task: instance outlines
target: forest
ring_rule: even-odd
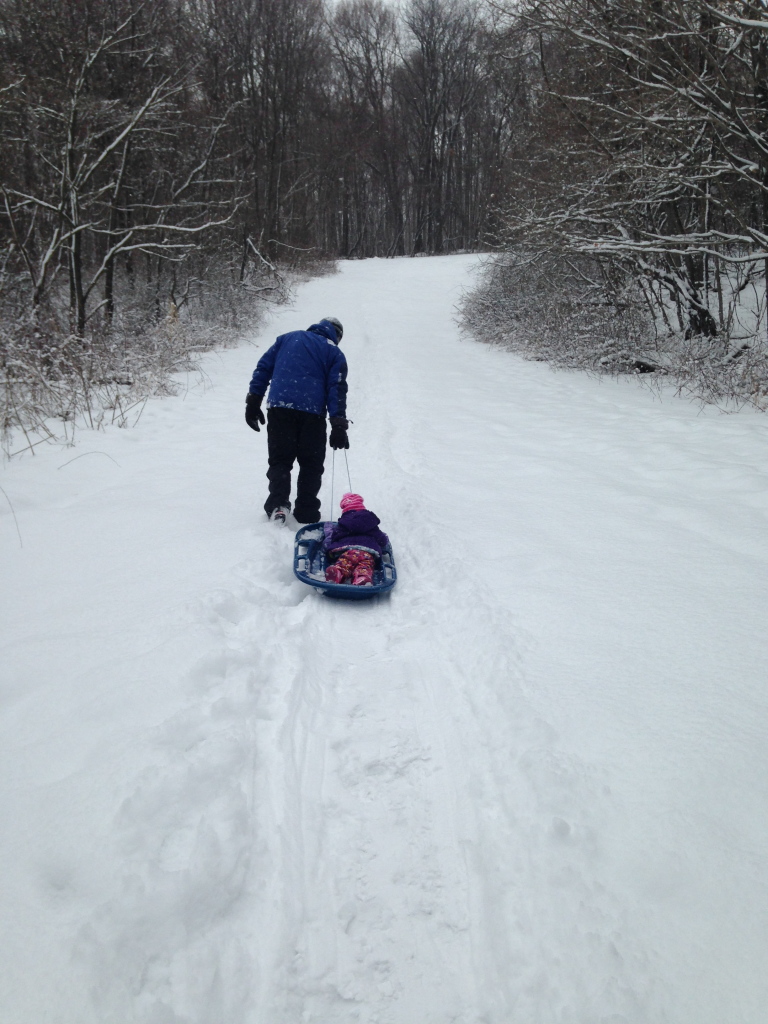
[[[170,376],[204,348],[227,342],[286,292],[294,275],[325,272],[334,260],[476,251],[489,253],[484,280],[462,309],[465,324],[476,336],[558,365],[667,378],[698,398],[763,404],[768,389],[766,276],[768,245],[768,5],[762,0],[411,0],[398,5],[372,0],[0,0],[0,401],[3,432],[51,433],[50,419],[126,422],[148,394],[170,387]]]

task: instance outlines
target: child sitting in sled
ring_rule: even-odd
[[[356,586],[370,586],[373,582],[373,574],[377,560],[381,558],[382,552],[389,542],[387,535],[378,528],[380,520],[374,513],[366,509],[361,495],[346,492],[340,502],[342,513],[336,525],[327,524],[325,544],[328,562],[325,575],[327,581],[335,583],[350,583]]]

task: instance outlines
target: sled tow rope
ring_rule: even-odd
[[[344,454],[349,486],[349,492],[351,493],[353,490],[351,482],[351,479],[348,462],[347,449],[344,449]]]
[[[335,465],[336,449],[332,449],[332,463],[331,486],[330,502],[331,504],[330,517],[332,521],[335,511],[335,504],[334,500],[335,486]],[[353,490],[351,482],[351,476],[348,461],[347,450],[343,449],[348,480],[349,490],[350,494]]]

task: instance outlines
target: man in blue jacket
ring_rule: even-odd
[[[266,419],[260,405],[269,386],[267,427],[269,495],[263,509],[271,519],[284,523],[290,509],[291,473],[295,460],[299,466],[294,517],[299,523],[312,523],[320,520],[320,503],[318,496],[323,475],[326,440],[326,411],[331,423],[330,446],[334,449],[348,448],[346,409],[347,378],[347,361],[338,347],[344,330],[341,324],[335,317],[328,317],[304,331],[295,331],[280,335],[259,361],[252,377],[246,401],[245,420],[257,432]]]

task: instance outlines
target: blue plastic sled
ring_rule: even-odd
[[[387,545],[382,554],[381,560],[374,571],[373,586],[356,586],[349,584],[337,584],[326,581],[325,574],[327,563],[326,553],[323,548],[324,530],[325,522],[320,522],[302,527],[296,534],[294,546],[294,573],[299,580],[332,597],[357,600],[364,599],[390,591],[395,585],[397,576],[391,544]]]

